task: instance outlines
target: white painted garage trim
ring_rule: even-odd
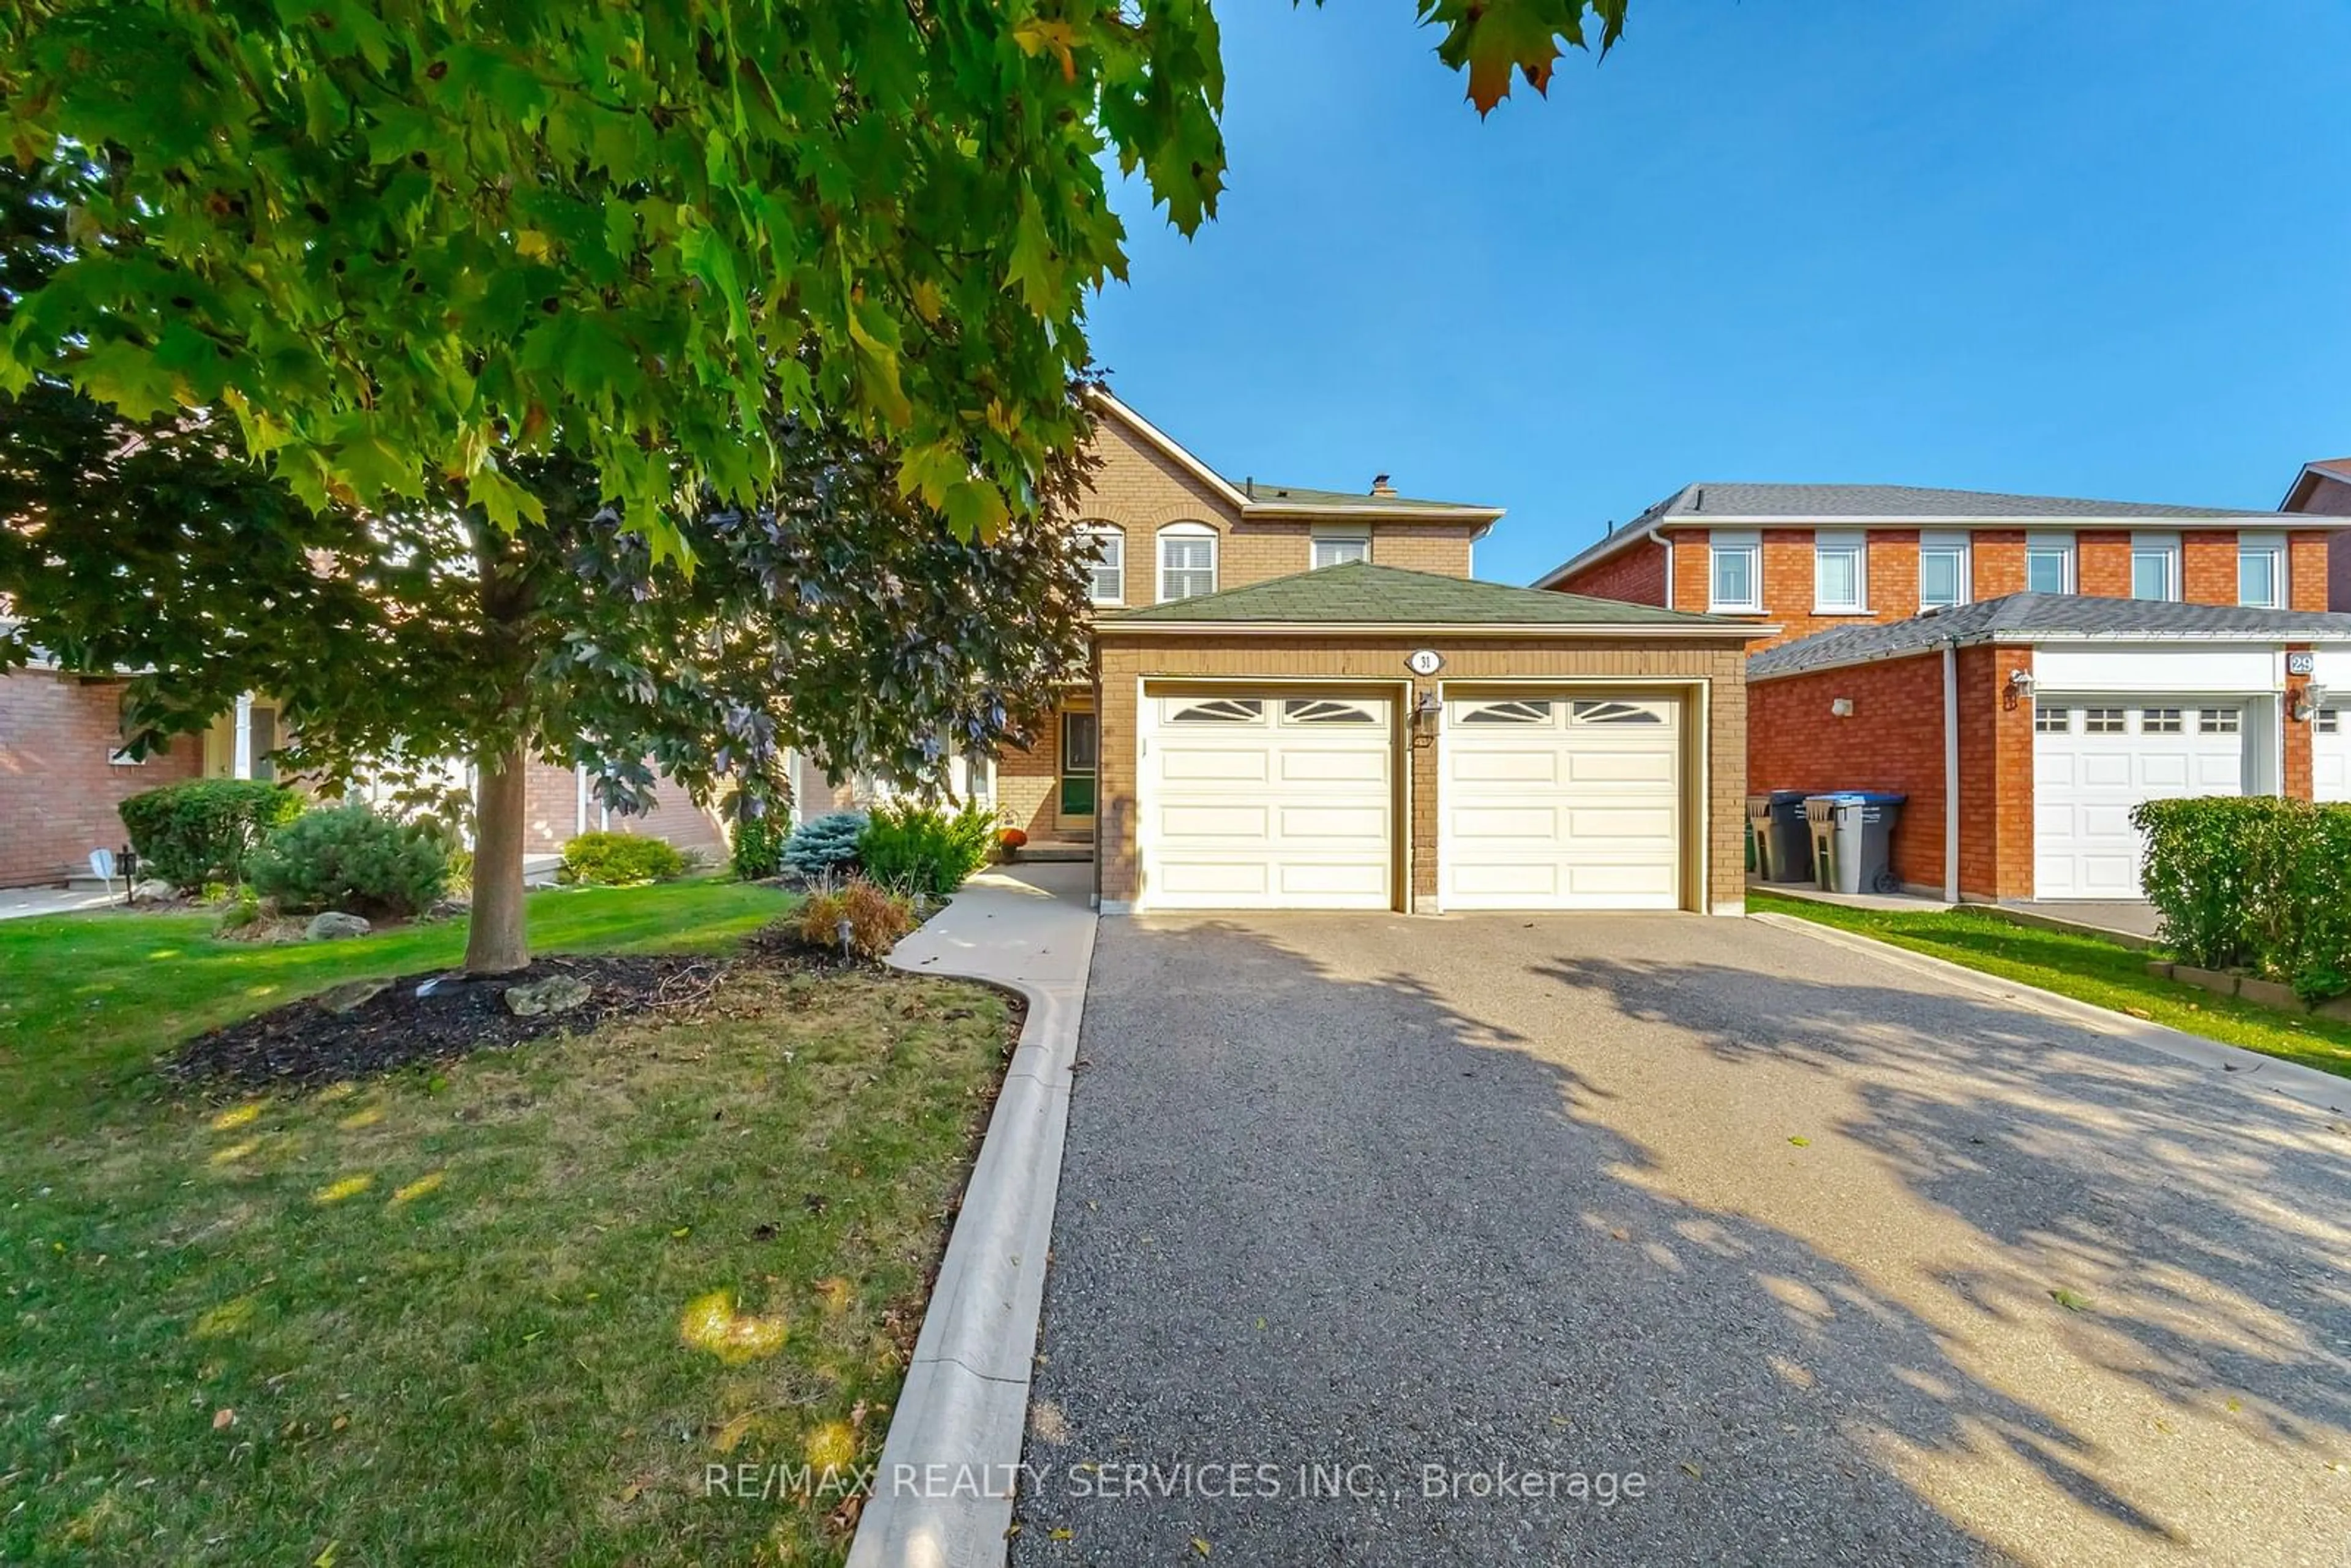
[[[1138,677],[1135,694],[1134,832],[1138,896],[1130,903],[1103,904],[1105,913],[1222,909],[1347,908],[1393,910],[1408,906],[1412,865],[1407,850],[1412,806],[1410,733],[1413,683],[1408,680],[1332,676],[1286,677],[1162,675]],[[1204,693],[1266,702],[1263,724],[1248,726],[1249,736],[1267,736],[1265,756],[1280,756],[1279,737],[1297,735],[1301,755],[1325,749],[1315,742],[1318,734],[1328,735],[1333,745],[1358,732],[1288,724],[1281,701],[1320,690],[1346,691],[1385,711],[1378,730],[1388,787],[1380,805],[1385,820],[1384,895],[1374,899],[1336,890],[1290,897],[1270,885],[1257,896],[1210,889],[1172,893],[1163,886],[1165,852],[1155,803],[1155,779],[1166,757],[1169,729],[1157,704]],[[1206,727],[1190,733],[1212,753],[1217,730]],[[1218,790],[1218,796],[1244,801],[1239,793]],[[1246,739],[1238,727],[1228,734],[1235,740]]]
[[[1435,764],[1439,793],[1435,854],[1437,911],[1447,912],[1446,883],[1448,832],[1445,789],[1450,705],[1466,699],[1463,693],[1510,690],[1558,692],[1572,700],[1612,694],[1670,695],[1679,706],[1677,764],[1681,780],[1677,800],[1680,882],[1673,908],[1689,908],[1724,915],[1744,915],[1744,899],[1716,904],[1711,900],[1712,810],[1710,681],[1685,676],[1521,676],[1465,677],[1436,684],[1442,713]]]
[[[2274,645],[2265,647],[2064,646],[2043,645],[2034,650],[2033,673],[2037,688],[2054,691],[2151,695],[2275,693],[2283,679],[2282,647]]]

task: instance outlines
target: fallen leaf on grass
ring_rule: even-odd
[[[2048,1292],[2053,1301],[2065,1310],[2077,1312],[2088,1311],[2090,1305],[2087,1299],[2065,1288],[2055,1288]]]
[[[226,1429],[234,1425],[236,1419],[235,1412],[231,1408],[225,1407],[217,1410],[212,1421],[213,1429],[216,1431]]]

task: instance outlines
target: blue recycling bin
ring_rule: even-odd
[[[1907,797],[1902,793],[1844,789],[1805,797],[1804,810],[1812,841],[1816,884],[1824,892],[1892,894],[1903,886],[1891,861],[1891,837]]]

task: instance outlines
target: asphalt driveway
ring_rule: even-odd
[[[1102,923],[1086,1008],[1012,1555],[1015,1564],[1655,1563],[2351,1562],[2351,1124],[2196,1082],[2179,1063],[1786,930],[1726,918],[1287,916]]]

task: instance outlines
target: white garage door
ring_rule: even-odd
[[[1143,705],[1139,791],[1142,904],[1150,908],[1291,908],[1387,909],[1393,907],[1395,767],[1393,702],[1382,696],[1238,690],[1228,694],[1148,695]]]
[[[2149,799],[2241,794],[2244,771],[2244,710],[2237,705],[2183,698],[2161,705],[2126,706],[2118,701],[2041,696],[2034,715],[2035,895],[2040,898],[2134,899],[2140,897],[2141,836],[2128,820],[2131,807]]]
[[[2319,710],[2313,718],[2314,798],[2318,801],[2351,802],[2351,714],[2340,707],[2331,706]]]
[[[1508,696],[1449,701],[1446,708],[1440,775],[1440,893],[1446,909],[1673,909],[1680,906],[1682,703],[1673,698]]]

